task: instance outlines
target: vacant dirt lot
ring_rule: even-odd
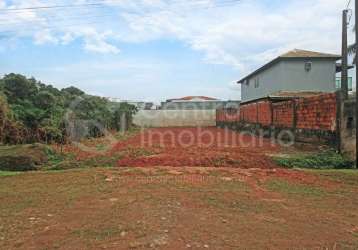
[[[276,152],[280,148],[267,139],[262,139],[243,133],[239,134],[230,130],[226,130],[217,128],[158,128],[154,129],[149,129],[135,136],[116,145],[113,152],[118,152],[129,148],[138,153],[137,155],[129,154],[118,162],[118,166],[143,167],[164,166],[181,167],[186,166],[209,167],[224,167],[247,168],[271,168],[275,167],[272,161],[266,154]]]
[[[105,157],[114,159],[112,168],[91,168],[65,171],[37,172],[10,175],[0,172],[0,249],[283,249],[358,249],[358,171],[308,171],[289,170],[278,168],[267,155],[281,153],[283,149],[266,140],[213,128],[201,129],[179,129],[151,129],[126,139],[116,145]],[[79,153],[79,158],[90,158],[92,153]]]

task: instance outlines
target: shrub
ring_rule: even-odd
[[[280,165],[284,167],[291,168],[301,168],[324,169],[350,169],[354,167],[354,163],[342,155],[337,153],[333,151],[326,151],[321,153],[309,155],[303,155],[292,157],[274,157],[274,160]]]

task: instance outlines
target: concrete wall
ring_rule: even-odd
[[[205,127],[210,126],[216,126],[216,110],[140,110],[134,117],[133,121],[135,125],[143,127],[192,127],[201,126]]]
[[[320,59],[316,59],[308,60],[312,62],[312,66],[311,70],[307,72],[304,67],[307,60],[301,59],[287,59],[277,63],[272,65],[272,66],[249,79],[249,85],[242,84],[242,101],[247,101],[267,96],[275,92],[282,91],[311,91],[334,92],[336,91],[335,81],[336,71],[336,64],[334,60]],[[259,82],[259,86],[255,86],[255,80]]]
[[[355,159],[356,150],[356,146],[355,142],[356,138],[356,128],[355,124],[356,120],[355,111],[355,104],[356,102],[354,98],[343,103],[342,108],[341,132],[341,151],[352,159]]]
[[[161,107],[162,110],[212,110],[224,108],[229,107],[234,107],[239,108],[240,102],[241,101],[182,101],[180,102],[162,102]]]

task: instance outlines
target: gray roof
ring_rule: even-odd
[[[336,61],[342,58],[340,57],[342,56],[338,55],[311,51],[296,49],[293,50],[288,52],[281,55],[263,66],[250,74],[237,82],[238,83],[242,83],[249,78],[263,71],[279,61],[286,59],[331,59],[335,61]]]

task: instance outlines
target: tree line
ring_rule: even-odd
[[[125,103],[114,103],[103,97],[89,95],[77,88],[73,86],[59,90],[51,85],[47,85],[33,78],[28,78],[20,74],[11,73],[6,75],[0,79],[0,143],[5,144],[19,144],[40,142],[41,143],[67,143],[69,140],[69,127],[80,132],[78,137],[96,137],[103,136],[105,130],[117,130],[130,127],[132,116],[138,111],[135,106]]]

